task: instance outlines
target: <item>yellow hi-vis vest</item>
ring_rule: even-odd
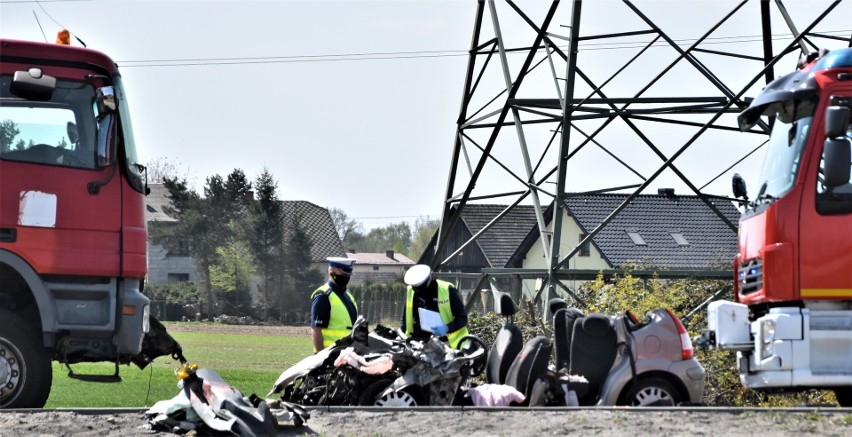
[[[451,284],[448,282],[436,279],[438,286],[438,305],[439,313],[444,324],[449,325],[454,319],[451,308],[449,288]],[[409,337],[413,334],[414,329],[413,312],[414,289],[409,285],[407,289],[406,308],[406,336]],[[467,327],[462,327],[461,329],[451,332],[447,335],[450,346],[457,349],[459,345],[460,340],[469,334]]]
[[[323,339],[323,345],[325,349],[339,339],[350,334],[351,329],[354,322],[351,318],[345,304],[335,292],[331,290],[329,284],[327,283],[314,291],[311,296],[311,301],[319,293],[326,293],[329,299],[330,307],[330,313],[327,327],[321,328]],[[355,307],[357,313],[358,308],[353,295],[347,290],[345,292]]]

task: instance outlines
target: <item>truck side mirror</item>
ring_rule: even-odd
[[[828,138],[835,138],[845,136],[850,119],[850,108],[842,106],[830,106],[826,109],[825,120],[825,136]]]
[[[850,181],[850,162],[852,162],[852,140],[845,136],[836,139],[826,138],[823,149],[824,171],[825,186],[833,188],[845,185]]]
[[[56,78],[44,74],[41,68],[32,67],[25,71],[17,71],[14,73],[13,80],[10,86],[10,92],[15,95],[24,99],[39,101],[49,101],[56,86]]]
[[[732,178],[732,188],[734,197],[738,198],[742,197],[746,203],[748,199],[747,193],[746,184],[744,180],[740,174],[735,173]]]
[[[117,102],[114,89],[112,86],[105,86],[97,89],[96,94],[96,103],[99,116],[103,117],[104,115],[114,113],[117,107]]]
[[[112,165],[115,159],[112,145],[115,141],[112,141],[114,134],[114,120],[117,107],[117,102],[113,86],[107,86],[96,89],[96,104],[98,112],[98,123],[97,146],[96,165],[100,168]]]

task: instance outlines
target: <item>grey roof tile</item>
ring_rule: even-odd
[[[645,261],[657,266],[678,269],[696,269],[718,267],[720,263],[730,263],[735,255],[737,246],[737,233],[728,226],[697,196],[639,195],[593,238],[595,244],[610,262],[613,267],[619,267],[630,261]],[[628,194],[597,194],[570,196],[566,201],[567,208],[586,232],[592,231],[627,198]],[[716,198],[711,201],[735,226],[741,215],[732,202]],[[627,232],[634,231],[640,234],[648,245],[644,246],[634,245]],[[690,245],[681,247],[672,236],[673,232],[680,232]]]
[[[506,267],[507,263],[536,222],[534,207],[529,205],[517,205],[478,238],[477,243],[490,263],[489,267],[496,268]],[[508,205],[482,204],[467,204],[462,211],[461,218],[464,223],[472,234],[476,234],[505,209]]]
[[[145,198],[146,210],[146,221],[169,222],[176,222],[177,220],[169,216],[165,213],[164,208],[172,203],[167,196],[168,192],[163,184],[149,184],[150,192]]]
[[[300,223],[305,229],[312,241],[311,259],[315,262],[325,261],[327,257],[345,257],[346,255],[328,209],[306,201],[282,201],[285,217],[300,217]],[[285,238],[289,236],[293,229],[289,228],[285,233]],[[287,218],[284,225],[288,225]]]

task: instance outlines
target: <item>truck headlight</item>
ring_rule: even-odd
[[[774,345],[776,330],[776,322],[772,319],[762,320],[760,327],[760,337],[761,357],[764,359],[771,357],[774,353]]]
[[[150,329],[150,305],[146,303],[143,307],[142,318],[143,318],[142,323],[142,329],[143,333],[147,334]]]

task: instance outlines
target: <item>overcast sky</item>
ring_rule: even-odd
[[[118,62],[126,83],[136,139],[143,162],[167,159],[199,190],[206,177],[241,169],[253,180],[266,166],[276,178],[282,199],[306,200],[322,206],[340,208],[369,227],[425,216],[439,217],[443,202],[463,84],[476,4],[474,0],[324,1],[236,1],[0,0],[0,37],[53,42],[61,23],[90,47],[105,52]],[[851,29],[852,2],[846,1],[835,14],[835,31]],[[677,1],[659,1],[657,6],[673,9],[672,19],[689,22],[683,10],[674,11]],[[550,2],[522,0],[521,7],[546,5]],[[759,28],[739,29],[740,34],[760,35]],[[805,0],[787,1],[792,9]],[[607,31],[619,31],[615,22]],[[715,2],[680,2],[708,5]]]

